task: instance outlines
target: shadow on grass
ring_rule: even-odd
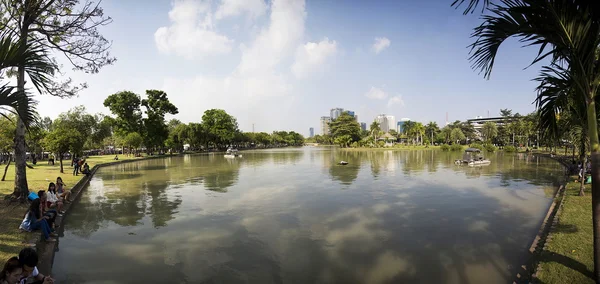
[[[540,262],[553,262],[561,264],[571,269],[579,272],[589,278],[593,280],[593,272],[587,269],[586,265],[582,263],[567,256],[551,252],[543,252],[540,256]],[[535,282],[538,283],[544,283],[542,282]]]
[[[558,224],[553,230],[553,232],[558,233],[575,233],[579,231],[577,226],[572,224]]]

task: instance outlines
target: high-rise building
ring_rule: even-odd
[[[344,109],[342,108],[334,108],[330,110],[330,116],[331,120],[334,120],[338,118],[344,111]]]
[[[309,129],[309,136],[310,138],[314,137],[314,129],[315,128],[311,127]]]
[[[360,123],[361,129],[362,130],[364,131],[367,130],[367,124],[365,122],[362,122]]]
[[[382,131],[386,132],[387,134],[390,130],[394,130],[396,127],[395,117],[391,115],[379,114],[375,119],[375,120],[379,125]]]
[[[321,127],[321,131],[322,135],[325,135],[330,133],[329,126],[329,124],[331,121],[332,120],[331,117],[326,116],[322,116],[320,120]]]
[[[401,118],[397,123],[397,128],[396,128],[398,133],[403,133],[404,129],[403,128],[404,124],[408,121],[410,121],[410,119],[408,118]]]

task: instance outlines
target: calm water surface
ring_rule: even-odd
[[[104,168],[98,172],[66,221],[52,271],[59,283],[505,283],[509,281],[536,233],[550,203],[552,194],[563,172],[560,165],[550,160],[522,155],[491,155],[491,166],[473,168],[452,164],[463,154],[434,151],[392,151],[346,152],[328,148],[299,148],[243,152],[243,159],[225,159],[221,155],[177,157],[126,164]],[[347,166],[335,165],[340,160],[349,161]]]

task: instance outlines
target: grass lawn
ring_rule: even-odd
[[[18,229],[28,205],[18,204],[14,203],[10,205],[4,200],[5,195],[12,194],[14,185],[14,163],[8,169],[5,181],[0,181],[0,267],[2,267],[7,259],[18,254],[23,247],[25,242],[32,238],[32,234],[39,235],[39,231],[32,233],[21,233]],[[58,176],[61,176],[68,189],[76,184],[83,175],[76,176],[72,175],[73,168],[70,165],[70,161],[63,161],[64,170],[64,174],[60,174],[60,166],[57,161],[54,166],[48,165],[46,161],[41,161],[32,169],[27,168],[27,178],[30,191],[47,190],[49,182],[55,182]],[[91,156],[86,160],[91,169],[95,165],[114,161],[114,155],[106,155],[102,156]],[[119,154],[119,160],[141,159],[140,158],[128,157]],[[4,171],[5,165],[0,165],[0,178]]]
[[[566,196],[563,205],[562,212],[559,217],[559,221],[556,227],[551,233],[552,239],[548,241],[546,248],[540,255],[540,270],[536,273],[540,283],[594,283],[593,278],[593,251],[592,210],[590,186],[586,185],[586,196],[580,197],[578,195],[580,183],[570,182],[567,186]]]

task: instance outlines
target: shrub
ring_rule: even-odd
[[[385,142],[383,141],[379,141],[378,140],[377,145],[379,148],[383,148],[385,146]]]
[[[484,149],[482,150],[486,150],[484,151],[492,153],[495,152],[497,149],[497,147],[492,144],[488,143],[487,143],[483,145]]]
[[[503,152],[513,153],[511,152],[516,152],[516,148],[513,146],[505,146],[503,150],[505,151]]]
[[[475,148],[480,150],[484,150],[485,148],[483,147],[485,146],[479,143],[473,143],[469,146],[472,148]]]
[[[440,147],[441,150],[444,151],[448,151],[450,150],[450,146],[446,144],[442,144]]]
[[[487,143],[484,145],[485,151],[493,153],[494,152],[497,150],[497,147],[490,143]]]
[[[453,151],[461,151],[463,150],[463,146],[459,144],[454,144],[450,146],[450,150]]]

